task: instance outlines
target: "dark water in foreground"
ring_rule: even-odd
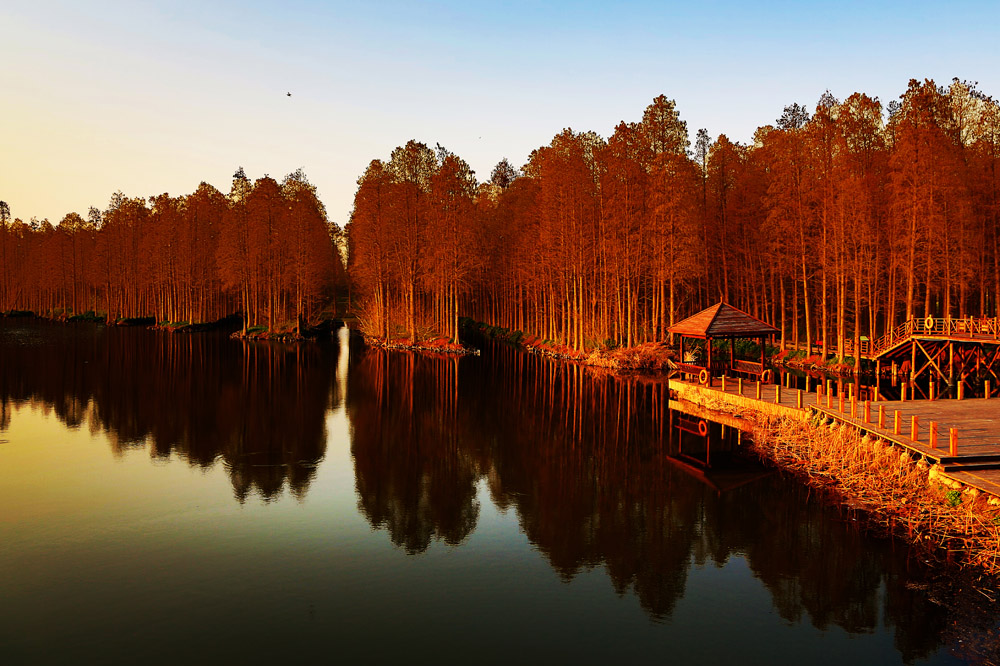
[[[294,347],[244,344],[208,334],[193,336],[0,320],[0,663],[252,663],[313,661],[452,663],[662,662],[691,664],[858,663],[988,663],[998,626],[994,606],[986,603],[958,621],[937,602],[918,561],[899,544],[867,537],[848,515],[814,500],[805,487],[755,466],[698,476],[667,458],[683,436],[684,450],[697,453],[704,440],[672,430],[662,383],[615,379],[498,346],[464,360],[368,351],[335,344]],[[709,433],[717,450],[734,442],[714,425]]]

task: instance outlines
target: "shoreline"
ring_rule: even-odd
[[[808,411],[749,398],[721,394],[685,384],[672,391],[672,408],[691,404],[704,411],[704,419],[714,414],[730,421],[738,416],[742,427],[750,434],[749,449],[767,463],[828,495],[831,502],[864,514],[864,524],[875,532],[897,537],[938,563],[957,570],[973,570],[994,578],[1000,574],[1000,497],[963,483],[928,461],[891,442],[846,423],[837,423],[815,410]]]

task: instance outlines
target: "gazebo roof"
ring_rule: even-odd
[[[704,310],[670,327],[668,332],[688,337],[711,338],[724,338],[733,337],[756,338],[778,333],[778,329],[724,302],[719,303]]]

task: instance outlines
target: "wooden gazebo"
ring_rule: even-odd
[[[712,341],[720,339],[730,340],[728,368],[732,371],[765,381],[769,379],[765,372],[765,341],[779,331],[774,327],[724,302],[719,303],[696,314],[670,327],[667,331],[679,337],[680,362],[676,363],[679,370],[684,373],[697,376],[701,383],[706,384],[719,368],[719,364],[713,365],[712,352]],[[684,338],[705,339],[705,366],[686,363],[684,357]],[[757,339],[760,347],[760,362],[734,358],[734,339]]]

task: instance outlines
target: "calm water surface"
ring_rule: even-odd
[[[754,465],[703,476],[670,460],[671,450],[703,455],[703,439],[671,428],[681,422],[666,412],[662,382],[614,379],[502,347],[488,347],[481,357],[459,359],[368,351],[337,342],[297,347],[241,343],[211,334],[190,336],[0,319],[0,663],[258,663],[309,659],[423,663],[600,662],[733,663],[983,663],[996,641],[996,614],[988,604],[974,611],[982,626],[962,627],[934,599],[919,562],[898,544],[865,536],[848,515],[814,500],[806,488]],[[712,425],[713,447],[728,448],[734,440]]]

